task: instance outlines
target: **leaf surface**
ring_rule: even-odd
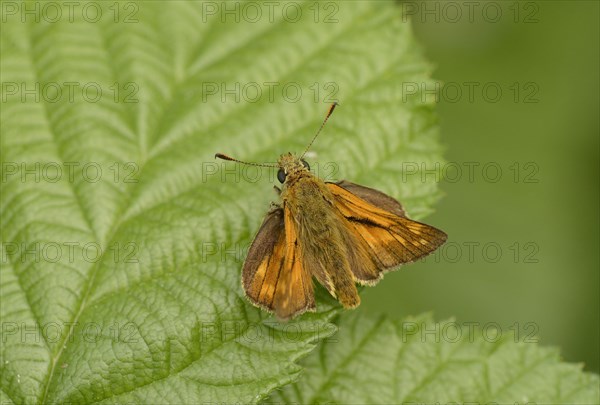
[[[314,146],[310,160],[316,173],[327,180],[347,179],[379,189],[401,199],[413,217],[425,215],[439,196],[434,180],[405,175],[406,162],[439,162],[441,158],[433,106],[418,90],[428,83],[430,69],[398,8],[391,3],[364,1],[332,3],[334,7],[314,15],[314,2],[299,2],[302,17],[296,20],[279,10],[254,22],[211,11],[215,1],[95,3],[84,11],[82,2],[71,15],[65,7],[57,20],[45,13],[40,24],[16,11],[3,21],[0,60],[4,97],[1,114],[2,186],[0,202],[2,253],[0,285],[2,334],[0,393],[3,403],[124,402],[257,402],[274,389],[296,379],[301,368],[295,362],[313,349],[317,340],[332,333],[330,300],[319,299],[319,312],[282,326],[245,301],[238,275],[248,246],[274,196],[271,190],[276,173],[214,161],[214,153],[222,152],[250,161],[275,161],[281,152],[302,151],[319,125],[331,100],[342,104]],[[416,91],[405,92],[407,83],[416,84]]]

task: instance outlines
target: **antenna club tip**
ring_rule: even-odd
[[[339,104],[337,101],[334,101],[330,107],[329,112],[328,110],[327,118],[332,114],[334,110]]]

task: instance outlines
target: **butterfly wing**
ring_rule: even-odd
[[[343,181],[338,183],[326,183],[334,198],[334,205],[341,215],[347,222],[352,234],[366,247],[373,261],[380,271],[390,270],[402,264],[412,262],[431,253],[446,241],[447,235],[443,232],[431,226],[406,218],[403,209],[397,201],[381,192],[349,182]],[[352,266],[357,282],[373,285],[378,279],[361,277],[360,271],[356,272]]]
[[[308,310],[314,310],[315,306],[310,274],[304,270],[300,259],[301,255],[293,222],[288,219],[282,208],[277,208],[270,211],[265,218],[249,250],[242,272],[242,284],[247,297],[254,305],[271,312],[275,312],[280,319],[288,319]]]
[[[284,214],[285,240],[285,262],[275,294],[275,312],[279,319],[287,319],[292,318],[306,311],[314,311],[316,308],[313,289],[311,272],[304,265],[304,252],[302,244],[298,240],[297,224],[292,215],[289,207],[284,207]]]
[[[253,304],[266,310],[274,311],[274,303],[275,291],[285,259],[285,239],[283,213],[283,209],[277,208],[267,214],[250,248],[242,270],[242,284],[247,297]]]

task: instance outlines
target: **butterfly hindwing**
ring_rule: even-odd
[[[375,206],[383,209],[396,215],[404,217],[406,216],[405,212],[402,206],[398,201],[382,192],[375,189],[359,185],[346,180],[342,180],[333,184],[335,184],[343,188],[351,193]]]

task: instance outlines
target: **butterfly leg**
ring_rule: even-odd
[[[278,186],[274,185],[273,187],[275,192],[276,192],[278,196],[279,195],[281,194],[281,190]]]

